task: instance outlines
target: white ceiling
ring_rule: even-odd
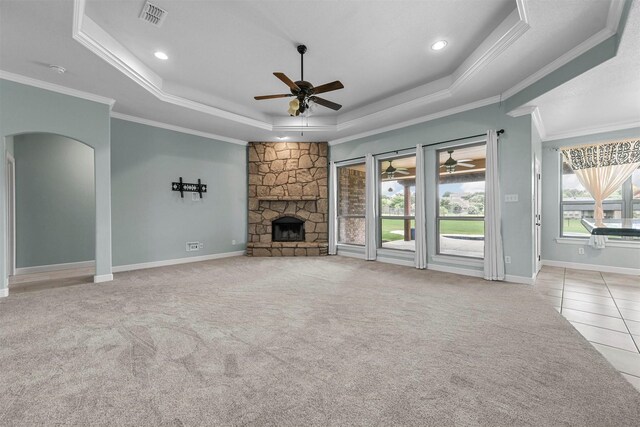
[[[636,1],[632,5],[618,51],[617,56],[554,89],[529,103],[532,106],[537,106],[542,120],[545,139],[556,139],[624,128],[640,127],[640,3]]]
[[[565,54],[616,32],[621,0],[553,0],[303,1],[200,1],[158,0],[153,2],[169,11],[165,22],[159,29],[137,18],[144,1],[52,0],[0,0],[0,68],[5,78],[20,79],[25,77],[113,99],[116,116],[126,115],[219,136],[227,140],[273,140],[284,135],[300,140],[320,140],[341,141],[411,120],[415,122],[446,113],[493,102]],[[252,96],[287,92],[286,87],[271,74],[281,70],[294,80],[299,80],[299,56],[294,47],[301,42],[310,48],[305,56],[305,79],[316,85],[340,79],[346,89],[327,93],[322,96],[345,106],[337,113],[322,107],[308,119],[287,117],[287,99],[255,101]],[[637,27],[631,32],[632,18],[637,22],[638,4],[634,4],[621,52],[636,58],[634,62],[625,62],[621,67],[638,70],[637,53],[629,46],[638,41]],[[552,92],[538,100],[542,116],[558,117],[553,107],[568,96]],[[589,85],[601,85],[601,80],[588,80],[574,89],[582,104],[589,103]],[[434,52],[428,47],[441,37],[450,43],[444,51]],[[69,71],[61,76],[49,71],[49,63],[64,66]],[[170,59],[163,63],[152,56],[157,48],[169,53]],[[627,71],[624,85],[638,83]],[[563,122],[580,127],[580,121],[567,118]],[[634,104],[631,94],[624,102]]]

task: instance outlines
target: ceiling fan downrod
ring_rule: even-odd
[[[303,81],[304,81],[304,54],[306,53],[307,49],[308,48],[304,45],[298,45],[297,47],[297,51],[300,53],[301,57],[301,76],[300,80]]]

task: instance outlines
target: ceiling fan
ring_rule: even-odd
[[[455,171],[456,166],[460,166],[468,168],[472,168],[476,166],[474,164],[464,163],[473,160],[471,159],[465,159],[457,161],[451,157],[454,150],[448,150],[449,158],[443,163],[445,164],[440,165],[440,168],[444,168],[449,174]]]
[[[410,173],[407,168],[401,167],[396,168],[392,164],[392,160],[390,161],[389,162],[389,166],[385,169],[383,170],[382,175],[383,176],[387,175],[386,176],[391,179],[393,179],[395,175],[396,174],[405,175],[409,175]]]
[[[274,72],[273,74],[290,88],[291,93],[260,96],[255,96],[254,99],[259,100],[292,97],[296,97],[289,104],[289,109],[288,111],[291,116],[297,116],[307,111],[313,103],[318,104],[336,111],[340,109],[342,105],[326,100],[315,95],[340,89],[344,87],[340,81],[336,81],[315,87],[310,83],[304,80],[303,69],[303,61],[304,55],[308,48],[304,45],[298,45],[297,50],[301,56],[301,77],[299,81],[293,81],[281,72]]]

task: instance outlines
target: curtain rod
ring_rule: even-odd
[[[486,136],[486,132],[481,134],[473,135],[464,137],[447,140],[429,144],[423,144],[422,147],[434,146],[446,143],[468,139],[482,136]],[[391,153],[399,153],[400,151],[404,151],[408,150],[415,149],[415,147],[409,147],[407,148],[397,149],[379,153],[378,153],[373,156],[378,156]],[[338,162],[346,162],[366,157],[364,156],[359,156],[357,157],[341,160]],[[497,131],[498,136],[505,132],[504,128]]]

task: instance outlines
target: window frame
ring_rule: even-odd
[[[485,219],[484,213],[486,210],[486,198],[482,216],[440,216],[440,193],[439,189],[440,185],[440,153],[453,149],[458,149],[477,146],[485,146],[485,163],[486,161],[486,150],[487,142],[485,138],[479,141],[472,141],[462,144],[451,145],[440,149],[435,150],[436,191],[435,192],[436,203],[435,208],[435,231],[436,237],[435,241],[436,247],[436,256],[453,257],[471,260],[484,260],[484,255],[480,257],[462,255],[446,253],[441,252],[440,243],[441,236],[440,229],[440,222],[443,220],[451,220],[476,221]],[[485,195],[486,193],[486,167],[485,169]],[[483,246],[484,248],[484,239]]]
[[[559,209],[559,218],[560,222],[559,233],[559,238],[564,239],[589,239],[590,236],[585,228],[585,235],[565,235],[564,228],[564,207],[567,205],[587,206],[593,208],[595,202],[593,200],[589,201],[565,201],[563,196],[564,190],[564,175],[563,170],[565,162],[564,155],[558,150],[559,160],[559,174],[560,178],[559,183],[559,194],[560,198]],[[619,199],[611,199],[602,201],[604,211],[608,205],[620,205],[620,210],[622,218],[633,218],[634,206],[637,205],[640,207],[640,199],[633,199],[633,193],[632,176],[629,176],[622,184],[620,188],[622,197]],[[607,236],[611,238],[638,242],[638,239],[630,236]]]
[[[340,236],[340,218],[363,218],[366,224],[366,201],[365,204],[365,210],[362,215],[340,215],[340,184],[339,186],[340,172],[341,168],[362,164],[365,168],[365,200],[366,198],[366,179],[367,181],[366,172],[366,158],[363,157],[343,162],[336,162],[335,166],[336,168],[336,198],[335,196],[336,206],[335,210],[336,216],[336,244],[342,246],[349,246],[363,248],[366,246],[366,235],[365,238],[365,243],[361,244],[354,243],[342,242],[339,240]]]
[[[380,190],[382,184],[381,167],[381,163],[385,161],[392,161],[397,159],[410,158],[410,157],[417,158],[417,154],[413,151],[406,154],[400,154],[396,152],[390,155],[381,155],[375,157],[376,183],[376,202],[377,211],[376,232],[377,249],[396,251],[407,253],[415,253],[415,245],[413,249],[387,248],[382,246],[382,223],[384,219],[396,219],[409,220],[413,222],[415,228],[415,211],[413,216],[396,216],[382,215],[382,195]],[[417,183],[414,183],[415,188]]]

